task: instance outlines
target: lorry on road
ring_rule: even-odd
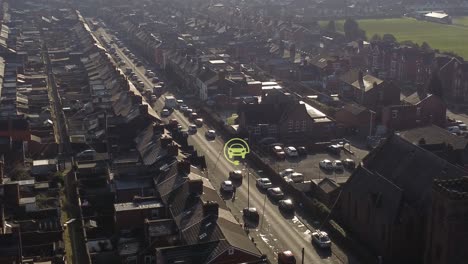
[[[177,106],[177,102],[175,97],[173,96],[166,95],[164,99],[165,105],[166,108],[173,109]]]

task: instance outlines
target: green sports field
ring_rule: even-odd
[[[416,43],[421,44],[425,41],[433,48],[443,51],[452,51],[468,59],[468,17],[458,17],[453,19],[453,25],[448,25],[416,20],[411,18],[376,19],[368,19],[358,20],[360,27],[366,31],[368,39],[376,33],[382,35],[388,33],[392,34],[396,37],[398,41],[410,40]],[[344,20],[336,21],[336,27],[338,31],[342,31]],[[320,25],[325,27],[329,21],[321,21]]]

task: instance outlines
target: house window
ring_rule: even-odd
[[[277,134],[277,126],[275,125],[270,125],[268,128],[269,135],[270,134]]]
[[[228,249],[228,255],[233,255],[234,253],[234,247],[233,249],[232,247]]]
[[[421,107],[417,107],[416,110],[416,115],[419,116],[421,115]]]
[[[307,128],[307,122],[308,121],[304,120],[302,122],[302,131],[305,132]]]
[[[291,120],[289,120],[288,123],[288,131],[289,133],[293,132],[294,127],[292,126],[294,126],[294,122]]]
[[[392,110],[392,119],[394,119],[398,118],[398,110]]]
[[[253,132],[254,135],[259,135],[261,132],[260,126],[255,126]]]
[[[154,220],[154,218],[158,218],[159,217],[159,213],[158,209],[152,209],[151,212],[151,216]]]

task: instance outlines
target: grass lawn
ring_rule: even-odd
[[[368,38],[371,38],[375,33],[382,35],[388,33],[392,34],[400,41],[410,40],[416,43],[421,44],[425,41],[433,48],[443,51],[452,51],[468,59],[468,35],[468,17],[460,17],[454,19],[454,25],[447,25],[430,22],[420,21],[410,18],[376,19],[368,19],[358,20],[359,26],[366,31]],[[345,21],[341,20],[336,22],[336,27],[338,31],[342,31],[344,22]],[[326,26],[329,21],[321,21],[320,25]]]

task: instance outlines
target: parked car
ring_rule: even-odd
[[[468,129],[467,130],[467,125],[463,123],[464,124],[459,124],[458,127],[459,127],[461,131],[467,131]]]
[[[340,155],[341,151],[341,147],[337,145],[331,145],[327,147],[327,151],[331,154],[334,155]]]
[[[288,168],[280,172],[279,173],[280,176],[285,177],[290,175],[294,173],[294,169],[290,168]]]
[[[356,165],[354,160],[352,159],[346,159],[344,160],[343,161],[343,166],[347,169],[351,170],[354,169]]]
[[[233,181],[223,181],[221,184],[221,190],[225,192],[233,192],[234,188],[234,186],[232,182]]]
[[[177,99],[176,101],[178,109],[179,107],[180,109],[180,106],[184,105],[184,101],[181,99]]]
[[[196,112],[192,112],[189,117],[189,120],[192,121],[196,120],[198,118],[198,114]]]
[[[288,250],[289,251],[285,251],[278,253],[278,264],[296,264],[296,259],[293,253],[292,252]]]
[[[194,122],[197,126],[198,127],[202,127],[203,125],[203,119],[201,118],[197,118],[197,120],[196,118]]]
[[[214,140],[216,138],[216,134],[215,130],[209,130],[205,132],[205,136],[207,139]]]
[[[312,242],[314,243],[321,248],[327,248],[327,249],[331,247],[331,242],[329,238],[327,233],[323,231],[317,229],[316,231],[312,233]]]
[[[193,109],[189,108],[184,111],[184,116],[189,117],[193,111]]]
[[[343,164],[341,160],[336,160],[334,161],[333,162],[333,168],[338,171],[343,171],[344,169],[344,168]]]
[[[297,147],[297,151],[300,156],[307,156],[308,154],[306,147],[302,146],[298,146],[300,147]]]
[[[267,191],[268,196],[274,200],[278,201],[284,198],[284,194],[280,187],[274,187],[272,188],[268,188]]]
[[[272,185],[271,181],[267,178],[260,178],[258,179],[257,179],[256,183],[257,187],[263,190],[265,190],[271,187],[272,187]]]
[[[460,130],[459,126],[450,126],[452,127],[448,127],[447,130],[451,133],[458,135],[461,133],[461,128]]]
[[[96,151],[92,149],[87,149],[89,150],[85,150],[77,154],[76,155],[76,159],[81,160],[94,160],[96,157],[97,152]]]
[[[294,172],[293,173],[289,175],[284,177],[285,181],[289,183],[291,182],[298,183],[303,182],[304,180],[304,175],[302,173]]]
[[[196,134],[197,132],[197,126],[194,124],[190,124],[188,128],[188,133],[191,134]]]
[[[290,199],[279,200],[279,209],[285,212],[293,212],[294,210],[294,204],[292,200]]]
[[[273,146],[272,148],[273,154],[276,158],[280,160],[285,159],[286,155],[281,146]]]
[[[177,119],[172,119],[169,121],[169,125],[178,125],[179,123]]]
[[[258,223],[259,221],[259,214],[256,208],[254,207],[247,207],[245,208],[244,208],[242,212],[243,212],[243,216],[247,219],[248,219],[253,222]]]
[[[189,109],[187,105],[183,104],[181,106],[180,104],[179,110],[182,112],[184,112],[188,110]]]
[[[297,157],[299,155],[296,149],[297,148],[295,148],[291,146],[287,147],[284,150],[287,156],[292,157]]]
[[[240,170],[236,170],[234,171],[230,171],[229,174],[229,179],[236,181],[242,181],[243,177],[242,171]]]
[[[168,117],[170,115],[170,111],[167,109],[163,109],[161,113],[161,116],[164,117]]]
[[[159,82],[159,78],[157,77],[153,77],[152,79],[152,83],[158,83]]]
[[[333,168],[333,163],[329,160],[327,159],[325,159],[319,162],[320,169],[321,168],[325,170],[333,170],[334,166]]]

